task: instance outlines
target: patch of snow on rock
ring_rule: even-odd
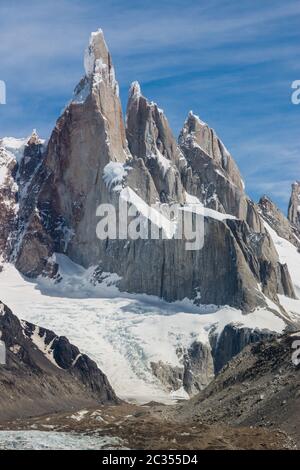
[[[123,163],[117,162],[109,162],[104,168],[103,175],[103,179],[108,189],[110,190],[114,187],[122,184],[128,173],[129,168],[124,165]]]

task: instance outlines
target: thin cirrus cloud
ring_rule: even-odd
[[[299,155],[299,140],[297,136],[300,108],[290,105],[291,82],[300,78],[299,23],[300,5],[298,0],[275,0],[262,2],[258,0],[217,0],[192,2],[188,5],[184,0],[162,1],[80,0],[46,0],[42,2],[35,0],[2,0],[0,6],[0,79],[7,81],[8,105],[0,107],[0,134],[27,135],[34,126],[43,134],[48,135],[62,109],[72,94],[72,90],[83,73],[82,56],[91,31],[101,27],[111,50],[121,88],[122,104],[126,107],[127,91],[131,81],[140,80],[144,93],[159,103],[166,113],[175,133],[179,132],[188,110],[192,109],[216,129],[234,155],[242,171],[250,195],[257,199],[262,192],[268,192],[285,211],[292,180],[300,178]]]

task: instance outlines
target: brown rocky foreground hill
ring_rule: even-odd
[[[155,403],[149,403],[143,406],[122,403],[117,406],[107,405],[83,409],[76,413],[61,413],[23,420],[18,420],[2,423],[0,429],[11,430],[17,429],[28,430],[32,429],[84,433],[89,435],[118,437],[125,447],[136,449],[262,449],[292,449],[300,447],[300,428],[299,415],[300,392],[299,367],[292,362],[291,357],[293,352],[292,343],[300,338],[300,334],[296,333],[249,345],[225,366],[217,377],[212,383],[193,399],[174,406],[167,406]]]

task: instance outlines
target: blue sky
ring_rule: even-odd
[[[34,127],[45,137],[49,135],[60,112],[72,94],[72,90],[83,74],[83,53],[91,31],[102,28],[112,55],[125,109],[129,84],[134,80],[140,81],[144,94],[163,108],[177,136],[190,108],[216,130],[238,163],[244,177],[248,194],[256,200],[264,193],[268,193],[285,212],[293,180],[300,179],[300,107],[291,103],[291,83],[300,78],[300,2],[293,0],[199,0],[195,2],[154,0],[150,1],[88,0],[0,0],[0,80],[5,80],[7,87],[7,105],[0,107],[0,135],[27,136]]]

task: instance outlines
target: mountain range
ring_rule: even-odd
[[[244,182],[234,159],[214,130],[190,110],[179,136],[175,138],[163,110],[144,96],[139,83],[135,82],[130,87],[125,121],[123,117],[113,63],[102,30],[92,33],[84,58],[85,74],[76,87],[73,96],[58,119],[49,140],[41,139],[36,130],[26,139],[0,138],[0,258],[2,269],[0,276],[0,300],[8,304],[4,285],[8,270],[13,268],[28,284],[49,285],[63,293],[70,278],[74,297],[89,296],[80,289],[88,272],[88,291],[94,297],[105,288],[114,289],[117,297],[136,296],[144,301],[162,302],[166,309],[186,302],[191,312],[197,312],[206,338],[200,339],[193,322],[188,324],[189,341],[181,346],[176,339],[173,353],[177,359],[173,362],[158,354],[148,354],[146,367],[154,382],[169,393],[182,389],[189,397],[198,394],[221,372],[226,364],[249,344],[273,339],[284,333],[291,333],[300,327],[300,182],[293,183],[287,218],[266,195],[256,203],[247,196]],[[158,222],[157,216],[175,203],[183,213],[199,211],[203,218],[204,246],[198,250],[186,250],[185,239],[176,238],[142,239],[98,239],[97,234],[97,208],[102,204],[112,204],[120,218],[119,200],[138,211],[145,223],[151,222],[163,232],[166,228]],[[36,326],[29,322],[20,324],[10,311],[8,315],[13,325],[8,333],[0,316],[1,337],[8,349],[10,361],[15,353],[13,379],[23,381],[24,366],[33,368],[28,351],[28,342],[38,330],[41,338],[48,338],[44,349],[54,341],[60,343],[60,338],[42,325]],[[110,401],[119,401],[105,375],[95,365],[87,358],[88,367],[96,374],[88,384],[91,402],[108,394]],[[74,377],[79,373],[73,366],[62,379],[73,388]],[[155,336],[145,330],[142,336],[150,350],[155,348]],[[77,352],[67,343],[68,354],[73,361]],[[94,391],[99,379],[101,383],[101,397]],[[15,348],[13,336],[23,339]],[[20,356],[21,346],[29,356]],[[70,272],[70,266],[76,270],[76,276]],[[212,316],[219,311],[218,319]]]

